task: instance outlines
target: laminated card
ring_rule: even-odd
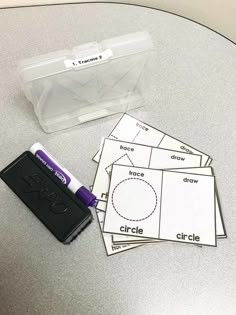
[[[202,157],[201,155],[191,154],[175,151],[147,146],[139,144],[131,143],[117,140],[105,139],[103,145],[101,156],[96,173],[92,192],[96,195],[98,200],[105,201],[107,200],[111,169],[113,164],[118,163],[123,165],[138,166],[149,168],[163,169],[170,168],[195,167],[200,167]]]
[[[104,232],[127,235],[139,236],[149,238],[203,245],[216,246],[216,223],[215,200],[215,181],[213,176],[200,175],[188,173],[168,171],[117,165],[113,165],[107,207],[104,226]]]

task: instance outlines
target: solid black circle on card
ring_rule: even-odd
[[[153,214],[156,209],[158,200],[156,192],[151,184],[144,180],[139,178],[128,178],[123,180],[116,185],[112,193],[111,200],[114,209],[118,215],[127,220],[132,221],[140,221],[144,220],[148,218]]]

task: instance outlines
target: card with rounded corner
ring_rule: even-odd
[[[104,226],[104,232],[158,239],[202,245],[216,246],[216,225],[215,202],[215,182],[213,176],[202,175],[178,172],[164,171],[144,168],[140,168],[118,165],[113,165]]]

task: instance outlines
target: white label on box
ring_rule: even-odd
[[[109,49],[97,54],[95,54],[77,59],[71,60],[65,60],[64,63],[66,68],[79,68],[84,67],[88,65],[94,64],[101,63],[109,59],[113,56],[111,49]]]

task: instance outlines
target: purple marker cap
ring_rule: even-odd
[[[76,191],[75,195],[87,206],[94,206],[96,202],[96,196],[91,193],[86,187],[82,186]]]

